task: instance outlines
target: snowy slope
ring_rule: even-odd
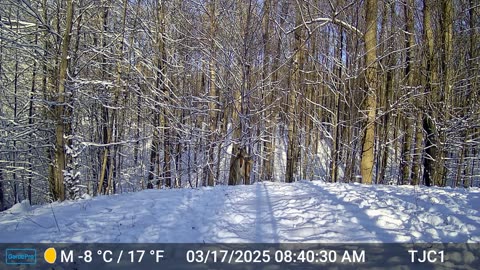
[[[70,201],[31,208],[20,204],[0,214],[0,242],[175,242],[231,242],[405,242],[480,242],[480,189],[449,189],[403,186],[369,186],[357,184],[331,184],[318,181],[302,181],[291,184],[265,182],[247,186],[219,186],[212,188],[160,190],[146,190],[141,192],[110,196],[103,196],[75,201]]]

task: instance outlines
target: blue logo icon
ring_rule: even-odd
[[[5,260],[6,264],[11,265],[29,264],[28,265],[36,264],[36,249],[23,248],[21,249],[15,249],[11,248],[13,249],[6,249],[5,252]]]

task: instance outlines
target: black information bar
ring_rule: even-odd
[[[226,269],[230,270],[245,269],[349,269],[469,269],[476,270],[480,269],[480,244],[424,244],[359,244],[355,243],[335,244],[192,244],[131,244],[123,243],[119,244],[103,243],[67,244],[61,243],[43,244],[33,243],[29,244],[7,243],[0,243],[0,269],[120,269]]]

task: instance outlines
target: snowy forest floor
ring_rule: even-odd
[[[292,184],[263,182],[247,186],[220,186],[195,189],[147,190],[140,192],[98,197],[31,207],[25,202],[0,213],[0,242],[112,242],[133,243],[137,242],[176,243],[235,243],[254,242],[261,243],[284,242],[384,242],[480,242],[480,188],[464,189],[438,188],[350,184],[332,184],[319,181],[301,181]]]

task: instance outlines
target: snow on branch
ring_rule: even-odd
[[[1,18],[0,23],[0,27],[4,25],[7,26],[16,27],[14,28],[20,29],[32,27],[34,27],[37,25],[34,23],[32,23],[24,21],[8,19]]]
[[[346,28],[357,34],[359,36],[363,36],[363,34],[360,30],[346,22],[338,19],[324,18],[317,18],[310,21],[306,21],[301,24],[296,26],[292,29],[285,33],[289,34],[301,27],[320,22],[337,24]]]
[[[77,84],[80,85],[101,85],[106,87],[110,87],[114,86],[113,82],[112,81],[100,80],[89,80],[77,79],[73,79],[72,81]]]
[[[152,136],[148,136],[143,138],[131,140],[125,140],[116,142],[106,143],[85,142],[81,142],[79,143],[85,147],[93,146],[94,147],[105,147],[117,145],[123,145],[131,143],[135,143],[139,141],[145,140],[151,137]]]

